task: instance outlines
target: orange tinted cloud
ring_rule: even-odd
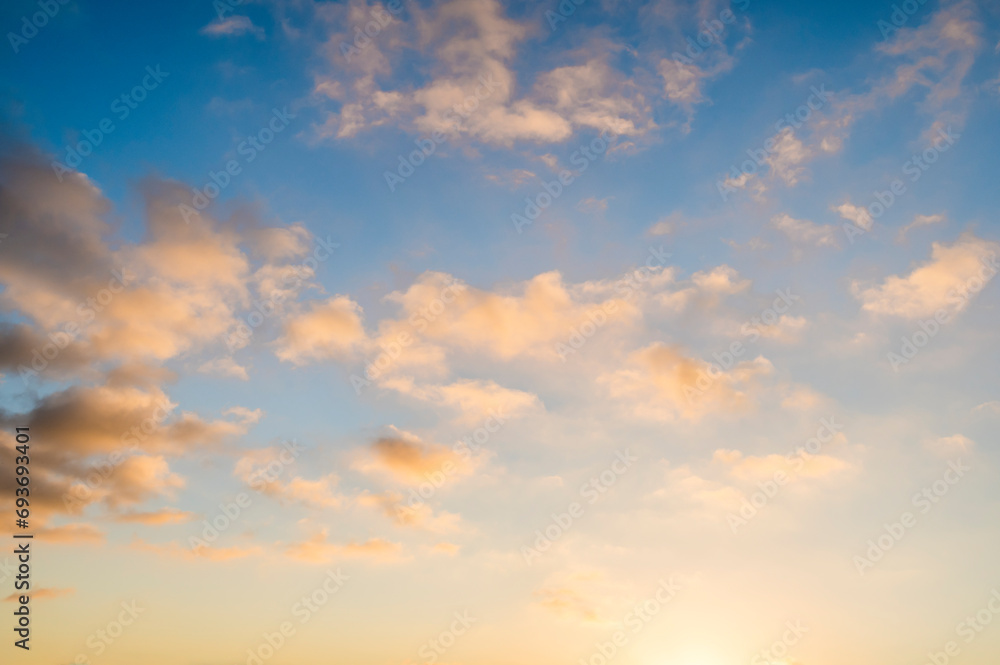
[[[323,529],[304,541],[290,545],[286,549],[287,555],[292,558],[310,563],[326,563],[343,558],[360,558],[377,561],[385,561],[398,558],[402,548],[399,543],[395,543],[379,538],[372,538],[363,542],[352,541],[346,544],[335,544],[327,541],[328,530]]]

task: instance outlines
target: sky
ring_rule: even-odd
[[[994,665],[1000,650],[998,421],[1000,197],[995,168],[1000,139],[1000,5],[985,0],[813,3],[739,1],[263,0],[151,3],[10,0],[0,16],[0,374],[0,596],[3,661],[63,665],[542,665]],[[31,534],[28,588],[18,585],[17,535]],[[18,495],[27,498],[28,526],[15,525]],[[29,642],[12,630],[28,607]]]

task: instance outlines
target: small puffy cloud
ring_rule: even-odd
[[[671,421],[680,418],[696,421],[709,413],[730,414],[748,410],[757,403],[753,392],[756,387],[756,377],[769,374],[774,367],[763,357],[741,362],[728,371],[714,368],[708,363],[685,355],[676,347],[660,343],[655,343],[632,354],[629,359],[629,368],[603,375],[598,381],[607,386],[611,396],[631,406],[635,416]]]
[[[806,220],[795,219],[785,213],[772,218],[771,226],[781,232],[795,244],[821,247],[826,246],[837,247],[837,227],[830,225],[822,225]]]
[[[241,15],[235,15],[224,18],[219,18],[205,26],[200,30],[201,34],[212,37],[241,36],[239,35],[250,34],[263,41],[265,34],[264,29],[254,25],[249,17]]]
[[[610,313],[607,318],[616,321],[631,321],[637,314],[635,307],[620,299],[609,299],[600,303],[589,303],[577,299],[573,291],[565,285],[559,272],[552,271],[538,275],[512,289],[496,292],[486,291],[467,286],[442,273],[425,273],[404,292],[391,293],[388,299],[401,305],[403,309],[403,318],[414,323],[417,332],[426,340],[469,351],[484,351],[503,361],[522,356],[557,359],[556,343],[565,341],[575,328],[590,320],[586,315],[598,308]]]
[[[293,443],[282,446],[276,446],[248,451],[235,464],[233,473],[250,487],[266,495],[283,503],[296,503],[316,508],[336,508],[342,505],[344,498],[335,491],[339,481],[337,475],[332,473],[315,479],[309,479],[294,475],[288,470],[299,454],[296,445]]]
[[[729,266],[723,265],[708,271],[700,271],[692,274],[691,281],[705,292],[722,295],[732,295],[746,290],[751,286],[751,281],[747,279],[740,279],[737,271]]]
[[[854,295],[861,301],[863,310],[878,314],[892,315],[910,319],[932,316],[940,309],[959,311],[965,309],[971,299],[996,273],[1000,267],[997,263],[997,253],[1000,247],[997,243],[978,238],[967,233],[950,246],[934,242],[930,260],[914,269],[906,276],[890,276],[879,286],[863,289],[856,282],[853,286]]]
[[[585,213],[598,213],[605,212],[608,207],[608,201],[610,197],[599,199],[595,197],[587,197],[579,202],[577,205],[578,210]]]
[[[932,215],[916,215],[911,222],[899,230],[896,240],[901,243],[905,240],[908,233],[912,230],[926,226],[943,223],[947,221],[946,215],[941,214],[936,214]]]
[[[738,508],[744,495],[737,489],[728,484],[706,478],[696,472],[688,465],[668,466],[662,487],[652,492],[651,497],[657,499],[666,499],[672,503],[679,502],[700,514],[713,516],[717,518],[724,518],[726,512]]]
[[[959,434],[948,436],[926,441],[925,448],[936,455],[944,457],[954,457],[958,455],[971,453],[975,446],[975,442],[963,435]]]
[[[754,328],[762,337],[784,343],[793,343],[799,341],[801,334],[808,325],[807,318],[800,316],[794,316],[783,314],[775,324],[769,326],[765,325]]]
[[[451,533],[461,531],[461,519],[459,515],[445,511],[438,513],[426,502],[414,500],[412,494],[407,499],[400,492],[388,491],[380,494],[362,493],[357,500],[359,505],[376,508],[389,518],[398,526],[415,528],[438,534]]]
[[[362,310],[358,304],[346,296],[336,296],[323,301],[313,302],[302,312],[289,318],[285,323],[282,336],[276,342],[278,358],[298,365],[303,365],[313,361],[343,358],[349,355],[367,340],[361,318]]]
[[[520,417],[528,413],[542,410],[542,404],[538,397],[531,393],[503,387],[492,381],[474,380],[460,380],[445,385],[419,384],[409,377],[399,377],[386,380],[382,382],[383,387],[397,391],[407,396],[433,404],[443,406],[458,412],[457,420],[464,425],[480,424],[492,415],[501,420]]]
[[[651,226],[648,232],[650,235],[657,236],[668,235],[672,233],[676,230],[676,221],[669,216],[661,219]]]
[[[465,475],[471,472],[474,468],[469,456],[442,445],[425,442],[411,433],[390,427],[390,434],[379,438],[371,444],[366,454],[355,462],[353,467],[365,473],[381,473],[386,474],[405,484],[414,485],[425,481],[433,474],[444,476]]]
[[[994,400],[976,406],[973,410],[973,412],[980,412],[1000,414],[1000,401]]]
[[[202,373],[239,379],[245,381],[249,381],[249,375],[246,368],[236,362],[230,357],[224,357],[207,361],[198,367],[198,371]]]
[[[379,538],[372,538],[362,542],[353,541],[346,544],[337,544],[328,542],[328,532],[325,528],[305,540],[291,545],[286,548],[286,554],[291,558],[308,563],[318,564],[331,562],[347,558],[362,559],[374,561],[387,561],[399,558],[402,548],[399,543],[395,543]]]
[[[763,161],[769,166],[769,172],[772,176],[781,180],[787,185],[792,186],[796,184],[804,173],[803,163],[809,160],[812,155],[811,150],[798,138],[790,127],[786,127],[776,135],[774,148]]]
[[[866,231],[870,231],[873,226],[874,221],[870,213],[865,208],[853,204],[848,201],[838,206],[834,206],[832,209],[839,213],[841,217],[851,222],[856,226]]]

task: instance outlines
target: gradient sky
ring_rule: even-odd
[[[0,10],[7,51],[0,60],[0,493],[0,536],[11,543],[15,427],[31,427],[33,631],[30,654],[2,643],[3,662],[98,664],[607,665],[994,665],[1000,652],[1000,534],[998,330],[1000,89],[1000,5],[992,1],[865,3],[417,0],[325,2],[282,0],[150,3],[12,0]],[[12,643],[13,545],[0,553],[0,629]]]

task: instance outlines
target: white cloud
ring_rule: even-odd
[[[972,298],[997,272],[997,253],[1000,247],[997,243],[981,239],[967,233],[949,246],[939,243],[933,243],[931,259],[905,276],[890,276],[879,286],[863,289],[857,284],[853,285],[854,293],[863,304],[863,309],[877,314],[894,315],[910,319],[931,316],[940,309],[962,311]]]

